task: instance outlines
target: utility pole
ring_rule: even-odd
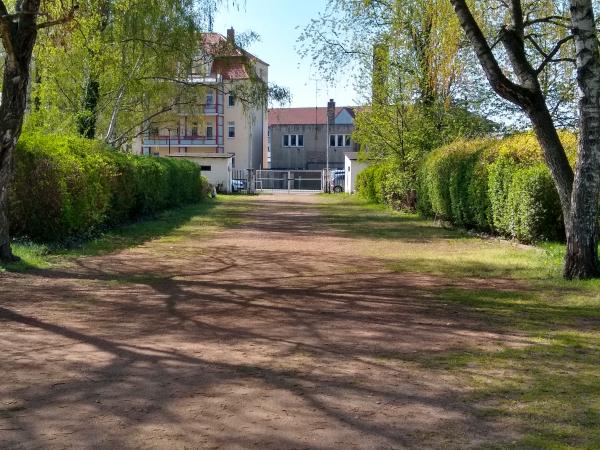
[[[330,142],[329,137],[329,116],[327,113],[326,139],[326,192],[330,194],[330,187],[331,183],[330,180],[329,159],[329,146]]]
[[[325,182],[324,191],[329,194],[330,190],[330,184],[329,161],[329,118],[326,111],[326,131],[325,135],[326,163],[326,169],[324,178]],[[318,117],[318,108],[319,102],[318,95],[321,91],[318,86],[322,80],[316,78],[310,78],[310,81],[315,81],[315,140],[318,139],[318,134],[317,132],[319,124]]]

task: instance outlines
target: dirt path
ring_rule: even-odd
[[[179,448],[272,448],[315,449],[464,447],[512,438],[505,425],[484,420],[473,405],[464,402],[469,389],[449,375],[423,367],[413,355],[459,348],[519,344],[520,337],[490,333],[485,325],[443,302],[436,293],[449,282],[424,275],[390,274],[377,258],[365,256],[364,248],[384,244],[345,236],[330,227],[315,205],[321,197],[301,196],[267,196],[241,202],[252,207],[240,225],[219,232],[210,238],[196,236],[193,230],[188,238],[156,241],[117,254],[77,260],[72,266],[30,274],[0,274],[0,368],[0,448]],[[236,206],[228,201],[222,208]]]

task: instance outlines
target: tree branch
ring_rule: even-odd
[[[549,16],[535,19],[528,20],[530,19],[525,20],[524,25],[525,27],[529,27],[541,23],[549,23],[557,26],[564,27],[568,27],[568,23],[569,19],[567,17],[556,15]],[[567,23],[561,23],[560,21],[563,21]]]
[[[524,33],[524,20],[522,8],[520,0],[511,0],[511,13],[513,21],[514,30],[521,39],[523,39]]]
[[[569,35],[564,38],[558,41],[554,47],[547,55],[543,55],[544,59],[540,65],[536,70],[536,75],[542,72],[548,63],[552,62],[565,61],[574,61],[573,59],[569,58],[553,59],[555,55],[559,52],[562,46],[566,43],[574,39],[574,35]]]
[[[75,13],[79,7],[78,5],[73,5],[69,12],[64,16],[60,18],[44,22],[37,24],[37,29],[41,29],[50,27],[67,23],[73,20]]]
[[[0,0],[0,35],[3,45],[8,57],[8,61],[12,61],[14,57],[14,50],[12,34],[12,28],[13,28],[8,11],[4,2]]]
[[[473,47],[488,80],[495,92],[503,98],[518,105],[530,104],[530,91],[522,86],[512,82],[503,72],[498,63],[481,29],[474,18],[465,0],[450,0],[453,6],[461,25]]]

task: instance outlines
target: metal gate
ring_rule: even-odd
[[[323,192],[325,184],[325,171],[319,170],[256,170],[256,191],[274,191],[297,192]]]

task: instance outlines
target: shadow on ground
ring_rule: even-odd
[[[576,324],[584,333],[597,331],[598,313],[589,302],[566,307],[545,299],[544,294],[507,279],[465,279],[407,272],[391,273],[382,261],[358,251],[359,242],[335,230],[312,203],[289,203],[289,199],[242,199],[244,219],[214,235],[204,236],[192,225],[181,239],[156,241],[130,251],[76,260],[72,266],[3,277],[0,366],[5,368],[0,393],[0,443],[5,447],[166,448],[413,448],[518,447],[537,444],[522,437],[543,434],[543,444],[560,444],[579,439],[584,430],[598,429],[593,406],[599,394],[593,379],[598,362],[598,336],[586,341],[571,331]],[[548,420],[560,400],[565,414],[575,415],[570,435],[565,438],[563,415]],[[572,408],[568,398],[587,396],[582,408]],[[542,341],[535,336],[547,333],[549,316],[553,332]],[[583,374],[573,381],[575,370]]]

